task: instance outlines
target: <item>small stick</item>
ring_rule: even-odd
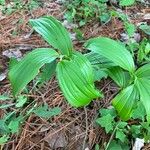
[[[86,127],[85,136],[84,138],[82,150],[85,150],[86,141],[88,134],[88,121],[87,110],[85,106],[84,108],[85,113],[85,117],[86,121],[85,119],[86,123]]]

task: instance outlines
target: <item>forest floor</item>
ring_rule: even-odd
[[[29,85],[29,93],[24,95],[29,98],[30,104],[20,110],[22,112],[33,106],[32,103],[36,102],[39,106],[47,103],[49,107],[60,107],[62,111],[61,114],[56,116],[51,119],[44,119],[31,114],[22,125],[19,135],[12,134],[9,141],[1,147],[1,149],[8,150],[53,150],[57,149],[64,150],[82,150],[83,146],[87,150],[94,150],[95,143],[96,144],[102,145],[109,140],[110,136],[106,134],[103,128],[95,124],[95,121],[98,116],[98,112],[100,108],[106,108],[110,106],[111,100],[117,93],[117,86],[109,80],[103,80],[99,83],[96,83],[97,88],[102,90],[105,96],[103,99],[97,99],[91,102],[91,104],[85,108],[79,108],[79,109],[71,107],[66,101],[62,93],[59,88],[58,84],[54,76],[51,80],[40,87],[31,88],[34,82]],[[2,13],[1,11],[3,6],[0,6],[0,76],[0,95],[5,94],[12,95],[10,83],[7,77],[9,61],[10,57],[21,58],[25,54],[36,48],[49,46],[47,44],[37,33],[33,32],[32,27],[28,23],[29,19],[33,18],[37,18],[44,15],[52,15],[62,22],[64,21],[63,17],[65,10],[62,11],[62,7],[60,3],[55,1],[43,0],[42,5],[36,9],[29,11],[23,9],[14,11],[14,12],[8,15]],[[121,39],[124,32],[124,28],[122,22],[117,18],[111,20],[109,23],[101,25],[98,21],[94,21],[85,25],[81,30],[86,40],[92,37],[104,36],[116,39]],[[145,18],[146,14],[150,14],[150,9],[145,6],[137,5],[123,9],[123,12],[129,15],[132,23],[137,24],[143,21],[150,23],[149,19]],[[74,40],[75,49],[84,52],[83,46],[83,42],[76,40]],[[12,107],[6,110],[0,109],[0,119],[6,112],[14,110],[18,113],[18,110]],[[137,31],[141,38],[145,36],[141,31]],[[147,145],[144,149],[150,149]],[[73,33],[72,29],[69,29],[71,33]],[[24,0],[25,4],[28,0]]]

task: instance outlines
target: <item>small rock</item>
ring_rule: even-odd
[[[79,27],[75,24],[71,23],[66,20],[64,20],[63,24],[62,22],[63,26],[64,26],[68,29],[71,29]]]
[[[121,36],[121,41],[124,41],[122,42],[128,43],[129,37],[126,33],[122,33],[120,34]]]
[[[134,145],[132,150],[141,150],[141,149],[144,145],[144,139],[142,139],[136,138]]]
[[[136,42],[140,42],[141,38],[141,35],[139,33],[135,33],[134,35],[134,39]]]
[[[73,41],[76,40],[76,33],[70,33],[70,37]]]
[[[7,71],[6,71],[0,74],[0,81],[4,81],[2,80],[6,79],[7,75]]]
[[[8,57],[9,58],[13,58],[20,59],[22,56],[22,54],[20,50],[16,49],[8,49],[10,50],[6,50],[2,52],[2,55]]]
[[[145,14],[143,18],[145,20],[150,20],[150,13],[146,14]]]

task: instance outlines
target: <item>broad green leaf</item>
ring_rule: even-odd
[[[99,110],[99,114],[100,112],[101,116],[105,116],[109,114],[113,117],[114,117],[118,116],[116,114],[116,112],[113,106],[112,108],[108,109],[103,108]]]
[[[99,54],[108,59],[117,65],[128,71],[133,72],[135,68],[133,59],[131,54],[130,53],[122,44],[115,41],[111,39],[104,37],[98,37],[100,38],[95,38],[88,40],[86,44],[85,43],[86,48],[94,52]]]
[[[38,19],[31,19],[30,22],[33,28],[40,34],[41,34],[44,39],[51,45],[55,48],[61,51],[62,54],[65,55],[70,56],[72,54],[73,46],[71,40],[69,36],[69,34],[59,21],[52,17],[53,16],[48,16],[46,17],[42,17]]]
[[[0,101],[10,100],[11,98],[9,96],[5,95],[0,95]]]
[[[114,140],[112,141],[111,142],[107,150],[126,150],[122,148],[120,144],[119,144]]]
[[[150,25],[146,24],[142,24],[142,26],[141,24],[139,28],[144,31],[147,35],[150,35]]]
[[[0,145],[2,145],[6,143],[8,141],[9,137],[8,135],[2,135],[4,136],[0,137]]]
[[[40,79],[38,80],[42,83],[45,82],[51,79],[51,78],[54,74],[56,70],[56,67],[57,63],[55,59],[53,62],[46,64],[45,65],[41,70],[41,74],[39,76]]]
[[[146,111],[147,116],[147,120],[150,124],[150,91],[149,93],[150,85],[150,81],[148,79],[144,78],[138,78],[136,81],[136,85],[139,91],[140,95],[140,99],[144,106]]]
[[[93,67],[94,66],[98,66],[100,68],[107,68],[112,67],[117,65],[111,61],[102,55],[101,55],[98,53],[96,53],[92,51],[92,52],[85,54],[86,58],[89,60]]]
[[[129,79],[130,79],[129,74],[119,67],[113,67],[108,70],[108,74],[118,86],[122,88],[122,87],[126,87],[127,83],[128,85]]]
[[[143,122],[145,119],[146,113],[145,108],[142,103],[143,102],[139,101],[138,102],[136,106],[133,110],[133,112],[131,116],[133,119],[141,119]]]
[[[145,52],[146,54],[150,53],[150,43],[148,41],[145,47]]]
[[[136,72],[137,73],[135,73],[138,78],[145,78],[150,79],[150,63],[146,64],[139,68]]]
[[[120,92],[112,101],[113,105],[116,109],[118,113],[122,120],[126,121],[127,120],[130,118],[132,111],[134,105],[137,97],[137,92],[134,86],[135,85],[131,85],[127,87]]]
[[[95,146],[95,150],[100,150],[100,147],[97,143]]]
[[[108,133],[113,130],[114,124],[113,126],[114,117],[113,117],[109,114],[107,114],[107,115],[97,119],[96,121],[100,126],[105,128],[106,133]]]
[[[40,68],[46,63],[50,63],[55,60],[58,56],[58,53],[52,49],[48,48],[40,48],[35,50],[34,50],[30,53],[25,56],[20,62],[10,69],[9,73],[9,77],[13,90],[13,94],[16,95],[33,79],[35,78],[35,77],[38,73]]]
[[[120,1],[119,5],[124,6],[130,6],[134,4],[135,2],[135,0],[120,0]]]
[[[0,120],[0,134],[5,134],[9,133],[9,129],[6,123],[6,122],[5,118],[1,119]]]
[[[22,96],[19,96],[17,100],[16,107],[19,107],[17,108],[22,107],[23,107],[23,106],[27,101],[27,97],[20,95]]]
[[[145,37],[140,43],[140,45],[138,47],[137,60],[138,62],[143,63],[143,61],[146,57],[148,53],[146,52],[148,52],[147,49],[144,48],[146,48],[147,40]]]
[[[142,126],[140,125],[132,125],[130,128],[130,132],[131,132],[133,137],[135,138],[140,137],[141,133],[142,134],[141,130]]]
[[[59,84],[64,95],[68,101],[72,106],[79,107],[84,106],[88,104],[95,98],[99,97],[100,95],[100,93],[95,89],[94,82],[94,77],[92,67],[90,63],[86,57],[80,53],[76,52],[70,60],[63,60],[59,62],[56,69],[57,77]]]
[[[10,57],[9,66],[9,70],[13,68],[11,67],[14,67],[19,61],[18,62],[17,58],[12,57],[11,59]]]
[[[130,150],[130,148],[127,143],[128,142],[122,143],[121,141],[113,140],[112,140],[107,150]]]
[[[52,117],[60,114],[61,113],[61,109],[58,107],[52,108],[48,108],[48,105],[43,105],[45,106],[41,106],[37,108],[34,110],[33,111],[37,116],[48,119]]]
[[[125,24],[125,28],[130,38],[131,37],[134,35],[134,34],[136,30],[135,25],[131,23],[126,22]]]
[[[116,133],[116,138],[120,140],[121,142],[125,142],[126,140],[126,136],[122,130],[117,130]]]
[[[103,78],[107,78],[108,75],[106,69],[102,69],[100,70],[99,68],[93,67],[94,77],[94,81],[99,81]]]
[[[93,68],[94,74],[94,81],[99,81],[103,78],[107,78],[108,74],[107,71],[108,70],[107,68],[114,66],[116,66],[116,64],[115,64],[106,58],[101,55],[97,54],[99,53],[90,52],[90,53],[85,54],[86,57],[90,62]]]
[[[11,131],[12,134],[17,133],[18,133],[20,129],[20,125],[21,123],[24,119],[24,118],[21,114],[20,116],[12,119],[9,124],[8,127]]]
[[[126,122],[122,122],[122,121],[118,123],[117,127],[120,129],[124,129],[126,127],[128,123]]]

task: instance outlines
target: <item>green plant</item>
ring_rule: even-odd
[[[78,107],[86,105],[90,103],[92,99],[93,99],[98,97],[102,95],[95,89],[94,82],[94,76],[93,72],[92,67],[88,59],[82,54],[74,50],[71,40],[68,33],[64,27],[55,18],[51,17],[43,17],[38,19],[30,20],[30,22],[33,27],[48,43],[54,47],[54,49],[50,48],[39,48],[26,55],[23,59],[11,68],[9,72],[9,77],[11,84],[13,88],[13,94],[16,95],[22,91],[25,86],[39,73],[39,69],[46,64],[49,67],[53,65],[55,67],[50,71],[54,71],[47,74],[51,75],[56,69],[56,75],[60,86],[63,93],[66,98],[71,105]]]
[[[43,17],[39,19],[29,20],[35,30],[42,35],[45,40],[58,51],[48,48],[43,48],[37,49],[27,55],[11,69],[10,68],[9,76],[13,89],[13,94],[16,95],[38,74],[40,68],[46,64],[50,64],[55,62],[56,66],[56,74],[59,84],[64,95],[70,104],[77,107],[84,106],[90,103],[92,99],[99,97],[100,93],[95,89],[94,83],[94,79],[96,80],[99,78],[110,76],[116,83],[120,88],[121,92],[112,100],[113,105],[116,109],[122,120],[127,120],[130,118],[133,108],[137,100],[140,100],[143,104],[146,110],[148,123],[150,120],[150,112],[149,101],[150,95],[148,91],[150,86],[149,75],[149,71],[150,66],[149,62],[139,67],[138,64],[136,67],[133,57],[130,53],[121,42],[117,42],[111,39],[103,37],[90,39],[85,44],[86,48],[92,51],[92,52],[84,55],[74,50],[69,35],[65,29],[57,20],[52,17]],[[94,76],[93,72],[93,68],[96,75]]]
[[[141,102],[139,101],[138,101],[135,106],[131,115],[132,120],[130,120],[127,122],[122,121],[118,118],[117,113],[113,107],[106,109],[102,109],[98,112],[100,112],[100,116],[96,121],[97,125],[98,124],[105,129],[106,133],[110,135],[109,141],[104,145],[105,150],[111,150],[115,149],[124,150],[124,149],[128,150],[131,148],[132,144],[136,139],[136,138],[140,138],[143,139],[143,137],[146,143],[150,138],[150,135],[149,130],[150,126],[148,122],[145,122],[145,118],[146,114],[145,110]]]
[[[107,10],[107,6],[106,2],[108,2],[108,0],[75,0],[69,1],[65,0],[63,3],[65,9],[67,9],[66,13],[65,14],[65,18],[69,21],[77,23],[79,23],[79,26],[83,26],[84,25],[88,22],[92,21],[92,18],[95,18],[103,23],[105,23],[109,21],[111,17],[109,11]]]
[[[124,12],[120,12],[118,11],[112,10],[111,13],[112,18],[113,17],[117,17],[118,18],[123,22],[124,28],[126,32],[129,37],[133,37],[134,34],[136,30],[136,26],[132,23],[131,23],[128,15],[123,13]]]
[[[144,23],[140,25],[139,28],[140,29],[143,31],[145,32],[143,33],[147,33],[145,34],[150,35],[150,25],[146,24],[148,23]]]
[[[0,0],[0,5],[5,5],[5,0]]]
[[[5,0],[0,0],[0,5],[4,5],[2,7],[2,13],[5,14],[9,15],[18,10],[26,10],[30,11],[34,9],[39,7],[41,4],[41,2],[37,0],[31,0],[28,2],[27,3],[22,0],[13,0],[12,3],[8,4],[6,4]]]
[[[137,59],[138,63],[143,64],[149,62],[149,58],[150,48],[150,44],[146,38],[145,38],[140,42],[139,49],[137,55]]]
[[[112,149],[112,148],[118,146],[116,147],[121,147],[120,149],[127,147],[128,144],[129,146],[129,141],[127,137],[127,135],[129,131],[128,132],[128,127],[126,126],[128,126],[127,122],[124,122],[120,120],[118,120],[117,115],[117,114],[114,108],[110,108],[112,109],[101,109],[100,111],[101,117],[96,120],[97,123],[102,127],[104,127],[107,134],[111,134],[109,142],[106,144],[105,145],[105,150]],[[118,121],[115,121],[116,120]]]
[[[115,70],[114,66],[112,69],[108,69],[108,74],[116,83],[120,88],[121,90],[112,101],[113,106],[114,106],[122,120],[126,121],[127,120],[131,117],[131,114],[134,106],[137,100],[140,100],[143,104],[146,110],[147,116],[147,121],[150,122],[150,107],[149,103],[150,95],[148,90],[150,87],[150,82],[149,78],[150,74],[150,66],[149,62],[140,66],[136,66],[131,54],[130,53],[125,47],[122,43],[114,41],[114,40],[108,38],[102,37],[98,38],[94,38],[89,40],[85,45],[86,48],[90,50],[94,53],[97,53],[97,58],[99,54],[100,55],[106,58],[111,61],[117,66]]]
[[[119,2],[120,6],[130,6],[134,4],[135,2],[135,0],[120,0]]]
[[[2,145],[6,143],[9,139],[11,135],[19,134],[21,129],[22,124],[25,122],[25,121],[31,114],[32,113],[39,117],[43,118],[48,119],[61,113],[61,109],[59,107],[49,108],[48,105],[41,106],[37,107],[37,104],[33,103],[32,104],[30,109],[28,108],[27,107],[24,111],[24,104],[27,104],[28,98],[22,95],[15,99],[8,96],[6,95],[0,95],[0,101],[4,103],[1,106],[0,104],[0,109],[3,109],[4,115],[1,117],[0,122],[0,145]],[[12,102],[15,100],[16,102],[17,103]]]

